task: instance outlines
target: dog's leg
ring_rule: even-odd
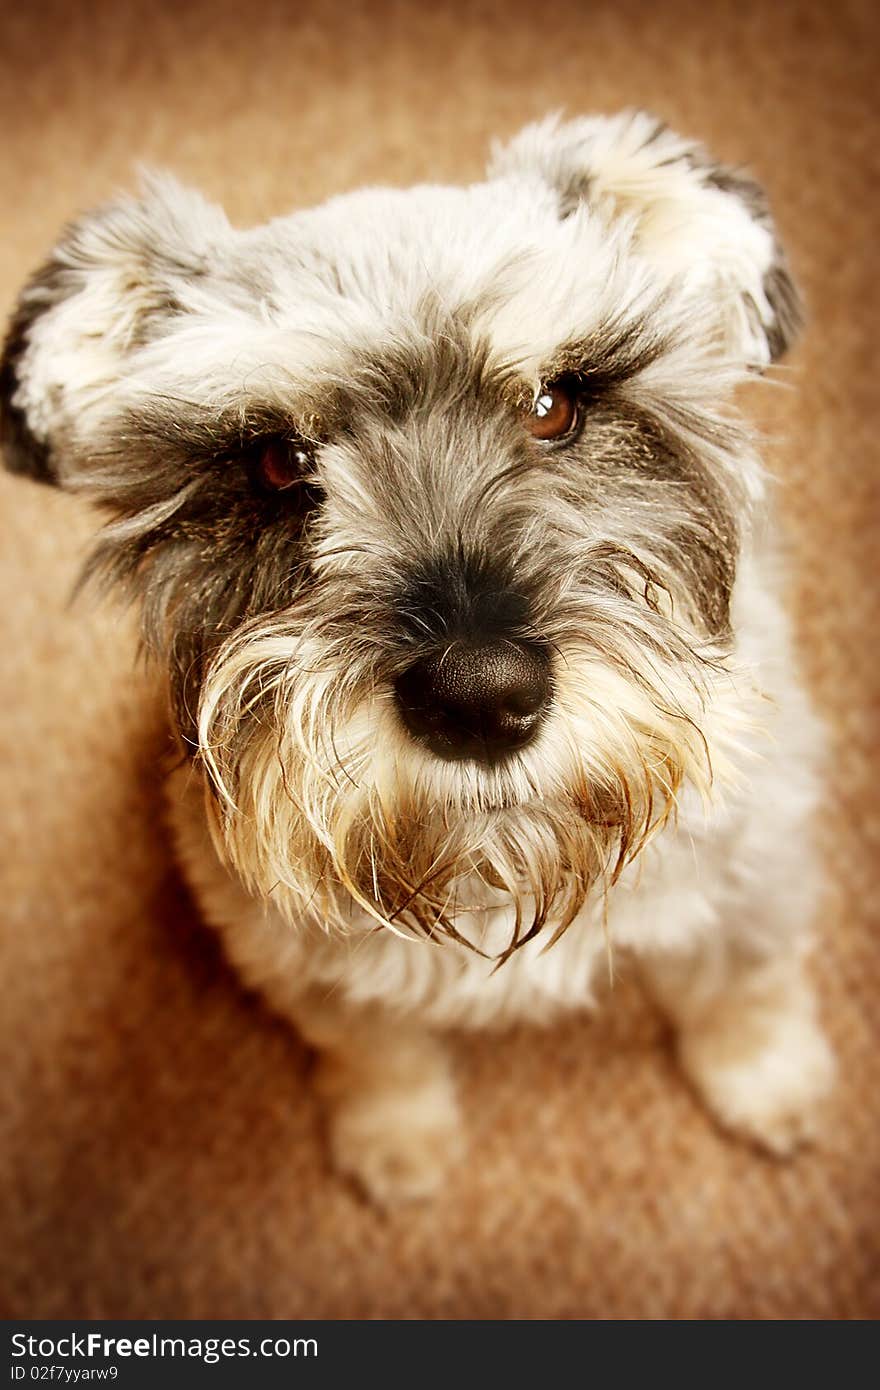
[[[289,1012],[305,1040],[318,1051],[317,1086],[326,1106],[331,1153],[337,1170],[354,1179],[370,1198],[384,1206],[428,1196],[440,1185],[450,1165],[460,1156],[463,1146],[462,1129],[449,1060],[440,1042],[426,1031],[379,1008],[355,1008],[314,992],[294,1003]]]
[[[687,953],[645,958],[649,987],[677,1029],[679,1054],[683,1069],[721,1125],[775,1154],[786,1155],[814,1136],[821,1107],[833,1080],[833,1057],[817,1020],[815,1002],[801,956],[794,952],[770,960],[717,941]]]

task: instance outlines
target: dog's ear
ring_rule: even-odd
[[[489,177],[536,178],[555,189],[561,219],[585,205],[610,222],[625,218],[636,247],[665,281],[678,284],[712,315],[724,352],[754,368],[763,368],[783,355],[802,323],[800,299],[779,243],[763,190],[747,175],[716,163],[702,147],[679,136],[646,112],[632,111],[611,118],[589,117],[562,123],[557,116],[525,128],[510,144],[494,149]]]
[[[0,360],[0,442],[8,469],[56,485],[66,480],[74,443],[88,438],[88,422],[100,414],[125,372],[128,354],[151,341],[178,310],[178,292],[204,274],[212,249],[231,232],[224,213],[168,176],[146,176],[141,197],[121,197],[69,225],[46,262],[24,286],[12,315]]]

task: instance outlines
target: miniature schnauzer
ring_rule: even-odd
[[[834,1070],[804,968],[818,875],[807,836],[823,739],[793,665],[765,474],[731,399],[737,384],[779,358],[799,326],[799,302],[760,187],[648,116],[631,112],[611,119],[545,120],[495,151],[485,183],[355,192],[253,230],[234,230],[221,210],[164,176],[72,224],[22,293],[6,341],[0,390],[6,459],[11,470],[88,494],[111,513],[86,569],[141,598],[145,643],[166,662],[180,755],[168,779],[169,804],[181,865],[238,971],[317,1048],[333,1160],[380,1204],[430,1193],[462,1147],[456,1092],[438,1031],[544,1020],[591,1003],[613,951],[631,955],[675,1028],[682,1067],[721,1125],[783,1155],[810,1136]]]

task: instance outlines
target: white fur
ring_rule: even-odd
[[[411,506],[372,489],[356,444],[322,437],[323,406],[353,360],[414,342],[448,311],[495,367],[534,392],[560,344],[603,339],[646,323],[664,348],[637,368],[639,400],[710,468],[739,520],[742,548],[732,606],[733,648],[716,662],[699,632],[695,606],[674,575],[643,621],[678,622],[683,644],[667,662],[631,628],[615,634],[624,662],[604,662],[593,630],[565,638],[553,710],[535,743],[498,770],[439,762],[405,737],[387,689],[347,691],[346,650],[328,656],[317,628],[291,610],[231,633],[201,689],[199,750],[218,796],[208,795],[198,769],[176,771],[168,789],[179,856],[202,907],[241,974],[320,1049],[335,1161],[382,1203],[430,1191],[459,1147],[458,1115],[446,1063],[427,1030],[540,1022],[589,1005],[620,953],[632,954],[678,1029],[683,1066],[723,1124],[782,1153],[808,1135],[832,1070],[802,969],[816,884],[806,828],[816,799],[821,735],[795,674],[769,528],[753,524],[766,500],[764,473],[747,436],[730,425],[731,391],[750,371],[768,365],[781,311],[769,292],[780,254],[766,210],[698,149],[639,113],[530,127],[496,155],[487,182],[463,189],[365,190],[249,232],[232,229],[223,214],[167,179],[73,228],[55,255],[54,279],[24,292],[29,325],[13,401],[36,440],[51,446],[59,480],[78,487],[118,421],[172,398],[210,418],[239,400],[283,407],[305,438],[322,439],[320,464],[327,498],[312,565],[322,583],[361,547],[367,564],[391,566],[398,552],[427,550],[454,527],[443,505],[465,448],[453,429],[421,475],[390,424],[382,442],[403,459],[400,489]],[[536,866],[531,884],[552,879],[538,823],[542,806],[578,782],[633,795],[635,857],[614,874],[597,828],[595,884],[568,930],[548,948],[553,923],[496,968],[522,907],[523,886],[508,883],[511,863]],[[390,919],[352,873],[351,828],[387,829],[398,807],[418,807],[420,825],[452,825],[461,871],[447,886],[462,941],[425,941]],[[532,488],[534,531],[523,525],[521,554],[539,553],[542,527],[569,528],[584,544],[628,546],[633,512],[624,506],[595,534],[561,502],[548,511],[534,479],[521,482],[523,507]],[[249,746],[232,785],[226,752],[267,693],[275,696],[274,734]],[[118,547],[185,505],[197,479],[110,529]],[[631,562],[665,581],[661,527],[675,508],[655,528],[641,516]],[[502,807],[518,811],[519,859],[504,850]],[[112,500],[114,479],[105,469],[99,484]]]

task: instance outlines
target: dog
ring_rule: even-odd
[[[110,514],[85,573],[140,599],[145,645],[166,664],[179,757],[168,779],[168,803],[180,864],[239,974],[316,1049],[333,1162],[381,1206],[430,1195],[462,1152],[462,1125],[442,1031],[542,1021],[592,1004],[616,956],[631,958],[674,1029],[683,1070],[722,1127],[783,1156],[813,1135],[834,1071],[805,968],[820,876],[808,829],[820,792],[823,734],[797,674],[781,594],[785,571],[764,470],[733,393],[780,358],[801,326],[800,300],[760,186],[642,111],[610,117],[547,118],[495,149],[484,183],[357,191],[252,230],[233,230],[222,211],[164,175],[72,224],[21,294],[6,339],[0,383],[4,453],[11,470],[91,497]]]

